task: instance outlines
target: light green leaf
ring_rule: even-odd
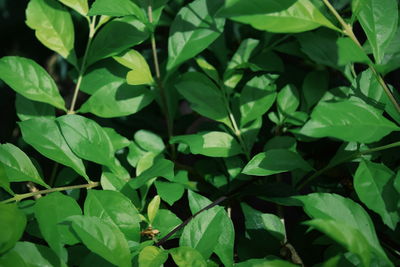
[[[292,171],[296,169],[301,169],[307,171],[312,170],[312,167],[297,153],[290,150],[284,149],[271,149],[265,152],[260,153],[253,157],[243,170],[242,173],[250,175],[265,176],[285,172]]]
[[[154,183],[157,190],[158,195],[160,196],[162,200],[166,201],[169,205],[172,205],[183,196],[184,192],[184,188],[182,184],[159,181],[158,180]]]
[[[54,81],[46,71],[34,61],[25,58],[14,56],[7,56],[0,59],[0,79],[2,80],[18,93],[31,100],[47,103],[52,105],[62,110],[66,110],[64,101],[60,94]]]
[[[400,128],[390,121],[383,117],[380,113],[370,106],[358,101],[344,100],[337,102],[320,102],[314,109],[311,115],[311,119],[306,123],[300,131],[301,134],[312,137],[332,137],[351,142],[352,141],[363,143],[371,143],[379,140],[393,131],[399,131]]]
[[[88,15],[92,16],[97,15],[117,16],[122,16],[133,15],[143,22],[146,22],[146,17],[144,13],[140,8],[134,1],[128,0],[96,0],[91,7]]]
[[[74,50],[74,29],[71,16],[67,10],[60,4],[56,1],[52,0],[31,0],[26,10],[26,16],[27,18],[26,23],[31,29],[35,30],[35,35],[41,43],[50,49],[58,53],[73,64],[76,64],[76,58]]]
[[[115,19],[109,22],[98,32],[94,38],[88,54],[88,66],[101,59],[116,55],[129,48],[142,42],[147,39],[149,34],[145,25],[133,16],[128,16]]]
[[[135,142],[131,142],[129,146],[129,154],[128,152],[127,160],[131,166],[136,167],[139,161],[146,153],[146,152],[141,149]]]
[[[183,247],[179,247],[171,249],[169,251],[175,263],[180,267],[192,266],[201,267],[207,267],[207,263],[202,256],[198,251],[190,247],[186,247],[182,246]]]
[[[117,62],[132,70],[128,72],[126,79],[128,84],[132,85],[136,85],[147,84],[151,85],[154,81],[152,77],[150,69],[146,61],[142,55],[137,51],[132,49],[126,52],[119,56],[115,56],[113,57]]]
[[[84,214],[90,216],[97,217],[105,221],[118,227],[128,240],[139,242],[140,240],[140,226],[139,224],[141,220],[137,210],[130,200],[121,193],[115,191],[103,190],[89,190],[84,205]]]
[[[127,116],[136,113],[148,105],[153,101],[154,97],[151,91],[144,86],[133,86],[121,83],[118,81],[103,86],[92,95],[81,107],[78,111],[83,113],[90,112],[100,117],[109,118]]]
[[[48,188],[50,187],[43,181],[34,165],[27,155],[21,150],[17,147],[11,144],[7,143],[5,144],[0,144],[0,173],[5,175],[9,182],[21,182],[30,181],[36,183],[45,187]]]
[[[134,135],[134,141],[143,149],[154,153],[157,154],[161,153],[165,148],[165,146],[162,139],[157,135],[149,131],[145,130],[138,130]]]
[[[32,101],[26,98],[20,94],[16,94],[16,102],[15,102],[17,117],[22,121],[30,119],[39,117],[53,119],[55,118],[55,110],[52,106],[45,103],[34,101]]]
[[[341,31],[326,18],[322,14],[309,0],[300,0],[296,1],[292,0],[275,0],[269,1],[257,0],[245,1],[235,0],[225,1],[225,5],[218,14],[218,16],[228,17],[232,20],[248,24],[259,30],[281,33],[294,33],[308,31],[323,26],[327,27],[334,30]]]
[[[190,150],[192,154],[199,154],[211,157],[228,157],[240,154],[242,150],[238,142],[230,135],[224,132],[211,131],[213,132],[206,132],[197,134],[176,136],[171,138],[170,141],[171,144],[179,143],[183,143],[189,146]]]
[[[38,199],[34,207],[34,211],[39,227],[40,231],[44,238],[55,253],[65,262],[67,262],[68,256],[67,251],[64,247],[64,244],[73,245],[79,243],[79,241],[68,225],[61,224],[67,217],[75,215],[81,215],[82,212],[77,202],[72,198],[57,192],[55,192],[39,199]]]
[[[73,229],[88,249],[102,257],[111,263],[120,267],[131,267],[131,258],[128,243],[123,234],[117,227],[102,220],[100,218],[80,215],[76,215],[68,218],[67,221],[71,223]]]
[[[148,205],[147,212],[148,217],[149,221],[150,226],[151,225],[158,212],[160,204],[160,196],[156,195],[150,202]]]
[[[0,257],[0,266],[7,266],[30,267],[68,267],[65,263],[60,261],[60,260],[54,252],[47,247],[40,245],[28,242],[17,242],[14,248],[5,254]]]
[[[299,106],[299,94],[297,90],[294,86],[290,84],[291,85],[287,85],[279,91],[277,98],[278,110],[279,108],[280,114],[281,113],[286,116],[290,115],[296,111]]]
[[[58,0],[61,2],[65,5],[73,9],[79,13],[80,14],[84,16],[88,13],[89,8],[88,7],[88,0]]]
[[[383,57],[386,49],[390,43],[396,32],[398,19],[398,4],[396,0],[361,0],[359,4],[357,16],[360,23],[367,37],[372,49],[377,64],[381,63]]]
[[[240,104],[241,120],[240,125],[243,126],[249,122],[257,118],[262,116],[273,104],[276,98],[276,86],[271,83],[271,79],[266,75],[261,76],[257,76],[253,78],[248,82],[247,82],[242,91],[240,98]]]
[[[227,68],[227,72],[224,76],[224,80],[225,80],[230,76],[226,74],[233,70],[241,68],[245,68],[249,65],[249,61],[252,54],[253,53],[260,42],[259,40],[249,38],[244,40],[240,43],[239,47],[236,51],[232,58],[229,62]]]
[[[392,171],[384,165],[375,163],[369,161],[363,160],[359,165],[354,176],[354,187],[357,194],[360,199],[367,207],[380,215],[384,223],[394,231],[398,222],[400,221],[400,216],[398,212],[398,204],[400,200],[399,195],[394,186],[394,172]]]
[[[138,259],[139,267],[158,267],[163,266],[163,263],[167,260],[168,256],[168,252],[160,248],[153,246],[146,246],[140,253]]]
[[[55,120],[44,118],[35,118],[18,123],[21,130],[24,141],[32,146],[43,155],[66,166],[73,168],[76,172],[82,176],[88,181],[90,181],[85,171],[85,167],[81,159],[79,158],[72,152],[58,126]]]
[[[111,128],[103,127],[104,130],[107,134],[113,146],[115,152],[116,151],[117,151],[128,146],[131,142],[126,138],[118,133],[115,129]]]
[[[205,49],[222,33],[226,19],[219,18],[215,18],[215,13],[221,5],[221,1],[211,0],[195,0],[180,10],[172,23],[170,29],[170,33],[168,41],[168,57],[167,70],[171,70],[177,67],[185,61],[195,56]]]
[[[24,213],[20,210],[18,208],[16,204],[6,204],[0,203],[0,254],[2,254],[8,250],[14,247],[16,243],[22,236],[26,227],[27,219]]]
[[[229,126],[231,124],[225,102],[221,91],[208,77],[201,73],[195,72],[190,72],[184,74],[175,85],[179,93],[190,103],[193,110],[204,116],[214,120],[222,122]]]

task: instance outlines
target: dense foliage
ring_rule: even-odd
[[[195,266],[400,266],[400,152],[400,110],[399,101],[400,34],[397,0],[259,0],[32,0],[26,1],[0,1],[4,33],[9,33],[11,27],[19,31],[19,39],[2,39],[3,44],[9,42],[5,56],[0,59],[1,102],[3,117],[0,152],[0,266]],[[17,10],[23,10],[25,17],[16,14]]]

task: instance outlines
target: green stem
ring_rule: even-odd
[[[94,18],[88,18],[89,28],[89,35],[87,44],[85,50],[81,65],[81,67],[79,71],[79,75],[77,81],[74,91],[73,97],[71,103],[70,109],[68,110],[67,114],[73,114],[75,113],[74,109],[75,109],[76,102],[78,95],[83,76],[86,70],[86,62],[88,53],[91,43],[96,31],[95,25],[96,17],[92,17]]]
[[[0,203],[4,204],[16,201],[20,201],[26,198],[32,197],[36,195],[45,194],[62,191],[77,189],[85,188],[88,189],[96,187],[100,185],[100,183],[98,182],[92,182],[92,183],[80,185],[67,186],[63,187],[53,188],[29,193],[21,194],[17,194],[13,197],[9,199],[5,200],[1,202]]]
[[[334,15],[341,25],[343,29],[343,33],[349,37],[352,41],[364,51],[364,50],[361,44],[355,35],[350,24],[347,24],[336,10],[330,3],[328,0],[322,0],[331,12]],[[400,105],[399,105],[382,77],[375,68],[372,64],[368,64],[369,67],[374,74],[379,83],[384,90],[386,94],[398,112],[400,113]]]
[[[359,157],[363,155],[369,154],[380,151],[392,148],[398,147],[400,146],[400,142],[395,142],[390,144],[378,147],[377,147],[362,151],[358,151],[339,161],[333,164],[329,164],[325,167],[319,170],[305,180],[296,187],[298,191],[305,187],[308,184],[314,180],[326,171],[336,166],[348,161]]]

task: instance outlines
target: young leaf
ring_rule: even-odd
[[[380,215],[384,223],[394,230],[397,224],[400,220],[400,217],[398,211],[398,204],[400,200],[398,193],[394,187],[393,182],[394,182],[393,178],[395,174],[388,168],[384,165],[375,163],[369,161],[363,160],[359,165],[354,176],[354,186],[357,194],[360,199],[367,207]]]
[[[78,111],[83,113],[90,112],[100,117],[109,118],[127,116],[136,113],[148,105],[153,101],[154,97],[151,91],[144,86],[133,86],[121,83],[119,81],[105,85],[95,92],[81,107]]]
[[[240,104],[241,120],[240,125],[243,126],[249,122],[257,118],[262,116],[273,104],[275,100],[276,96],[276,86],[271,84],[271,80],[265,75],[261,76],[257,76],[252,79],[248,82],[246,84],[242,91],[240,98]]]
[[[332,137],[351,142],[352,141],[363,143],[371,143],[379,140],[393,131],[399,131],[400,129],[395,124],[388,120],[372,107],[359,101],[343,100],[345,101],[333,102],[320,102],[314,109],[311,115],[311,120],[308,121],[299,132],[304,135],[312,137]]]
[[[207,267],[207,263],[204,259],[202,255],[195,249],[188,247],[181,246],[181,247],[174,248],[170,250],[169,251],[175,263],[180,267],[192,266],[203,267]]]
[[[221,5],[221,1],[211,0],[195,0],[180,10],[172,23],[170,29],[170,33],[168,41],[168,57],[167,70],[171,71],[172,69],[176,68],[185,61],[195,56],[205,49],[222,33],[225,23],[225,19],[214,17],[215,13]]]
[[[76,58],[74,50],[74,29],[71,16],[65,8],[56,1],[52,0],[31,0],[26,10],[26,16],[27,18],[26,23],[31,29],[35,30],[35,35],[43,45],[56,52],[68,60],[73,64],[76,64]]]
[[[20,210],[16,204],[6,204],[0,203],[0,219],[1,217],[0,224],[0,254],[2,254],[14,246],[16,243],[22,236],[26,227],[27,219],[24,213]]]
[[[59,92],[55,82],[45,70],[35,62],[29,59],[15,56],[7,56],[0,59],[0,79],[2,80],[18,93],[31,100],[47,103],[66,111],[65,103]]]
[[[398,19],[398,4],[396,0],[364,0],[359,2],[357,17],[362,27],[368,38],[368,41],[372,48],[372,50],[377,64],[381,63],[386,49],[390,43],[396,32]]]
[[[5,143],[7,144],[0,144],[0,172],[7,178],[9,182],[19,182],[30,181],[36,183],[45,187],[48,188],[50,187],[43,181],[34,165],[27,155],[21,150],[17,147],[11,144]]]
[[[212,131],[214,132],[208,132],[190,135],[184,135],[172,137],[170,141],[171,144],[179,143],[183,143],[189,146],[190,150],[192,154],[199,154],[211,157],[228,157],[240,154],[242,150],[238,142],[230,135],[224,132]]]
[[[218,14],[218,16],[228,17],[232,20],[248,24],[259,30],[262,30],[279,33],[294,33],[308,31],[323,26],[327,27],[334,30],[341,31],[326,18],[322,14],[309,0],[300,0],[296,1],[292,0],[275,0],[269,1],[257,0],[245,1],[245,2],[238,0],[231,0],[226,2],[225,5]]]
[[[55,253],[66,263],[68,256],[67,251],[64,247],[64,244],[73,245],[79,243],[79,241],[68,225],[61,224],[67,217],[75,215],[81,215],[82,212],[77,202],[72,198],[55,191],[54,193],[48,195],[37,200],[34,209],[35,216],[38,222],[40,231],[44,238]]]
[[[229,126],[231,124],[225,102],[221,91],[208,77],[201,73],[195,72],[190,72],[184,74],[175,86],[180,94],[190,103],[193,110],[204,116],[214,120],[222,122]]]
[[[96,0],[92,5],[89,12],[89,16],[99,15],[116,16],[116,17],[121,16],[133,15],[137,17],[141,22],[146,22],[146,17],[140,7],[131,0]]]
[[[83,16],[86,16],[89,10],[88,5],[88,0],[59,0],[60,2],[69,7],[73,9]]]
[[[120,267],[131,267],[131,258],[128,243],[123,234],[117,227],[102,220],[100,218],[80,215],[76,215],[74,216],[70,216],[66,221],[70,222],[73,229],[88,249],[102,257],[111,263]]]
[[[82,160],[75,155],[70,148],[61,132],[59,127],[54,119],[40,118],[37,118],[24,121],[18,123],[21,130],[24,141],[32,146],[43,155],[66,166],[73,168],[76,172],[82,176],[88,181],[90,181],[86,173],[84,164],[83,164]]]
[[[140,267],[154,267],[163,266],[163,263],[167,260],[168,256],[168,252],[160,248],[153,246],[146,246],[140,253],[138,258],[138,262]]]
[[[307,171],[312,170],[312,167],[297,153],[290,150],[284,149],[271,149],[265,152],[260,153],[253,157],[243,170],[242,173],[250,175],[265,176],[285,172],[292,171],[296,169],[301,169]]]
[[[115,19],[105,25],[98,33],[93,40],[92,44],[88,53],[88,66],[99,60],[105,58],[116,55],[129,48],[142,42],[147,39],[149,34],[145,25],[133,16],[128,16]]]
[[[118,227],[128,240],[139,242],[140,240],[140,219],[138,211],[129,199],[119,192],[106,190],[89,190],[84,205],[84,214],[90,216],[97,217],[105,221]]]
[[[159,209],[160,203],[160,196],[156,195],[150,202],[147,209],[148,218],[149,220],[149,224],[152,224],[153,221],[156,216]]]
[[[16,102],[15,102],[17,117],[22,121],[34,118],[40,117],[44,118],[53,119],[55,118],[55,110],[52,106],[45,103],[34,101],[32,101],[26,98],[20,94],[16,94]]]
[[[113,57],[117,62],[132,70],[128,72],[126,78],[128,84],[133,85],[139,85],[146,84],[151,85],[154,81],[151,74],[150,69],[146,61],[142,55],[137,51],[132,49],[126,52],[120,56],[115,56]]]

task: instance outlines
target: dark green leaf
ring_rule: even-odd
[[[131,188],[136,189],[140,187],[146,183],[146,182],[155,177],[163,177],[169,179],[173,179],[174,175],[174,165],[171,161],[164,159],[159,159],[161,160],[156,160],[153,166],[142,173],[129,182],[128,184]]]
[[[152,224],[153,228],[158,230],[160,231],[159,238],[163,238],[166,235],[176,227],[182,223],[182,220],[181,220],[173,213],[169,210],[165,209],[159,209],[154,219]],[[174,235],[170,238],[173,238],[177,235]]]
[[[184,7],[179,11],[171,25],[170,30],[170,35],[168,41],[168,58],[167,69],[171,70],[177,67],[185,61],[195,56],[206,48],[222,33],[226,19],[219,18],[215,18],[214,14],[221,5],[221,1],[211,0],[196,0]]]
[[[284,261],[280,259],[251,259],[244,262],[237,263],[235,266],[236,267],[253,267],[257,266],[264,267],[292,267],[299,266],[286,261]]]
[[[22,236],[26,226],[27,219],[24,213],[20,210],[16,204],[6,204],[0,203],[0,219],[1,217],[0,224],[0,254],[2,254],[14,246],[16,243]]]
[[[55,253],[66,263],[68,256],[67,251],[64,247],[64,244],[73,245],[80,242],[79,241],[68,225],[61,224],[67,217],[75,215],[81,215],[82,212],[77,202],[72,198],[57,192],[55,192],[39,199],[38,199],[34,207],[35,216],[38,222],[41,234]]]
[[[367,55],[354,41],[349,38],[345,37],[347,38],[340,38],[337,40],[338,52],[338,64],[342,66],[346,65],[346,64],[358,62],[361,63],[371,64],[371,61]]]
[[[39,117],[53,119],[55,118],[55,108],[45,103],[34,101],[32,101],[17,93],[16,98],[16,103],[15,101],[17,115],[20,120],[22,121],[30,119]]]
[[[20,122],[19,124],[24,141],[31,145],[43,155],[55,161],[72,168],[89,182],[89,178],[86,174],[84,165],[81,159],[76,156],[71,150],[61,132],[59,127],[54,119],[40,118],[36,118]]]
[[[309,72],[305,78],[304,79],[302,86],[302,91],[307,109],[309,109],[317,103],[325,93],[328,89],[329,81],[329,77],[327,72],[317,71],[313,71],[315,72]]]
[[[54,81],[46,71],[34,61],[25,58],[13,56],[8,56],[0,59],[0,78],[18,93],[31,100],[37,101],[50,104],[62,110],[66,110],[64,101],[60,94]]]
[[[118,16],[122,16],[133,15],[143,22],[147,20],[144,13],[140,8],[140,7],[135,4],[134,1],[128,0],[96,0],[91,7],[88,15],[92,16],[97,15]]]

